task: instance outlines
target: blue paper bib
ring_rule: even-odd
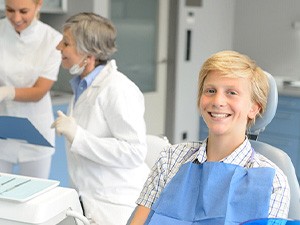
[[[207,162],[200,164],[190,162],[183,164],[177,173],[167,185],[161,194],[159,199],[153,204],[151,212],[145,224],[154,225],[237,225],[245,221],[256,218],[263,218],[268,217],[269,205],[275,171],[273,168],[246,168],[236,165],[217,162]]]

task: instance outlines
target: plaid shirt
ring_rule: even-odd
[[[175,175],[178,171],[181,165],[185,163],[194,161],[196,158],[201,164],[207,160],[206,151],[206,139],[203,143],[199,142],[191,142],[178,144],[167,148],[162,151],[160,157],[153,168],[136,203],[144,206],[150,208],[155,201],[159,198],[160,194],[166,185]],[[220,161],[222,162],[237,165],[247,168],[264,167],[270,167],[275,169],[275,173],[270,201],[269,212],[269,217],[287,218],[289,209],[290,199],[290,191],[287,179],[283,172],[273,163],[265,157],[258,153],[252,154],[253,152],[251,145],[247,137],[246,140],[233,152],[227,157]]]

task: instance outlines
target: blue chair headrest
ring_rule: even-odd
[[[263,113],[261,117],[257,117],[254,125],[252,125],[252,126],[248,132],[248,134],[256,136],[265,129],[266,126],[271,122],[275,115],[277,109],[278,99],[278,92],[276,82],[273,76],[267,72],[265,71],[264,71],[268,78],[269,84],[269,92],[268,96],[266,109],[264,113]]]

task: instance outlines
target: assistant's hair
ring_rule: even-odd
[[[66,30],[70,29],[75,41],[78,53],[84,53],[89,55],[93,55],[99,63],[107,61],[112,55],[117,50],[115,42],[117,33],[115,27],[112,22],[108,19],[96,14],[92,13],[83,12],[72,16],[67,20],[63,26],[63,29]]]
[[[40,12],[38,8],[38,11],[36,13],[36,19],[40,19]],[[37,5],[39,4],[41,0],[33,0],[34,4]]]
[[[252,101],[257,103],[260,107],[260,111],[258,115],[259,117],[265,112],[267,101],[269,89],[268,79],[266,75],[260,67],[256,65],[254,61],[247,56],[242,54],[235,51],[222,51],[213,55],[204,62],[201,69],[199,74],[198,85],[198,107],[199,107],[201,96],[203,92],[203,86],[206,76],[212,71],[217,71],[225,77],[238,78],[245,78],[250,80],[251,86],[251,95]],[[247,127],[251,126],[255,121],[255,119],[247,121]]]

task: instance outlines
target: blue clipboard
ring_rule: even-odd
[[[30,121],[26,118],[7,116],[0,116],[0,138],[3,139],[13,139],[25,141],[30,144],[37,145],[39,145],[49,147],[53,147],[44,137],[34,126]]]

